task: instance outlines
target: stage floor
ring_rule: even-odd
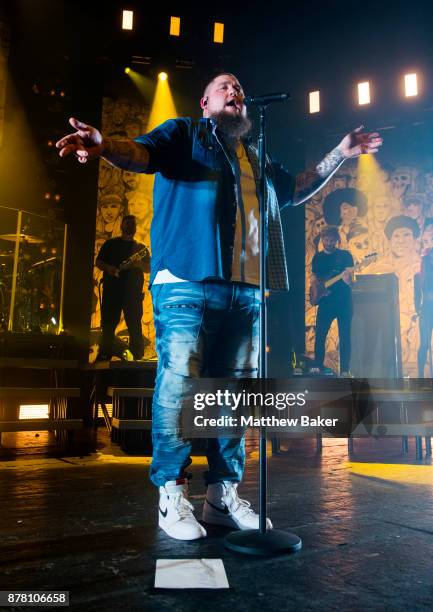
[[[173,541],[157,528],[157,495],[148,480],[149,458],[125,455],[117,446],[110,443],[103,428],[98,431],[98,453],[85,456],[48,457],[36,454],[0,460],[0,483],[2,494],[0,525],[1,590],[69,590],[72,609],[91,610],[234,610],[238,611],[291,610],[432,610],[433,493],[433,467],[430,459],[417,463],[412,443],[407,459],[400,454],[400,439],[356,440],[355,453],[349,461],[346,440],[325,440],[322,456],[315,454],[315,439],[284,441],[285,452],[269,458],[269,512],[275,527],[296,532],[303,540],[303,550],[293,555],[261,560],[233,554],[224,548],[223,537],[228,530],[209,526],[207,539],[194,542]],[[223,558],[230,589],[218,591],[189,590],[163,591],[153,589],[156,560],[167,558]],[[239,493],[257,506],[258,459],[255,442],[249,440],[247,470]],[[192,502],[199,513],[205,496],[201,475],[206,459],[196,456],[192,468]]]

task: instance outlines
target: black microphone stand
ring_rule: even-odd
[[[262,426],[260,430],[259,447],[259,529],[244,530],[232,532],[226,536],[225,543],[226,547],[238,553],[260,556],[268,556],[286,553],[292,553],[302,548],[302,541],[297,535],[280,530],[273,529],[267,530],[266,525],[267,486],[266,427]],[[267,323],[266,302],[267,270],[266,266],[267,254],[267,207],[265,167],[266,163],[266,114],[267,104],[261,104],[259,108],[260,116],[260,128],[258,142],[259,165],[260,169],[259,180],[260,244],[260,336],[259,359],[259,378],[264,382],[267,378]]]

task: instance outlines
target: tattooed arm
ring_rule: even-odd
[[[324,157],[322,161],[317,165],[315,169],[308,170],[297,175],[293,205],[297,205],[303,203],[311,197],[325,185],[339,167],[346,160],[338,146]]]
[[[123,170],[134,172],[145,172],[149,162],[149,154],[145,146],[138,143],[132,140],[118,140],[105,137],[103,141],[104,147],[101,154],[103,158],[114,166]]]
[[[110,138],[104,138],[100,132],[95,128],[77,120],[78,119],[72,118],[68,121],[77,131],[62,138],[56,143],[56,147],[60,149],[59,154],[61,158],[73,153],[80,163],[85,163],[90,159],[101,157],[105,159],[111,164],[121,169],[136,172],[145,172],[149,162],[149,154],[146,148],[142,145],[131,140],[118,140]]]
[[[325,156],[323,160],[313,169],[300,174],[296,178],[296,185],[293,203],[295,205],[301,204],[311,197],[324,186],[345,160],[367,153],[376,153],[383,142],[378,133],[368,133],[362,132],[363,126],[360,126],[345,136],[338,146]]]

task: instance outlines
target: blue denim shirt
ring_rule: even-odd
[[[152,259],[150,285],[159,270],[167,269],[177,277],[192,281],[199,281],[210,278],[230,280],[236,219],[237,204],[234,172],[229,152],[210,119],[194,120],[190,118],[179,118],[167,121],[150,132],[134,140],[146,146],[150,160],[146,173],[156,173],[153,200],[154,213],[151,228]],[[287,275],[278,205],[271,180],[267,178],[268,196],[268,224],[269,238],[268,261],[269,287],[276,289],[287,289]],[[258,167],[256,149],[248,145],[246,149],[257,181]]]

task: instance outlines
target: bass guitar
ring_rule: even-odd
[[[119,277],[120,273],[125,270],[129,269],[139,264],[140,264],[146,260],[150,260],[150,253],[147,247],[145,246],[125,260],[119,265],[117,269],[116,276]]]
[[[324,296],[329,295],[328,289],[339,281],[343,279],[343,275],[347,272],[352,274],[357,272],[377,260],[378,256],[377,252],[373,252],[367,255],[366,255],[364,259],[353,267],[347,268],[342,272],[335,276],[325,281],[323,281],[314,276],[310,286],[310,303],[314,306],[318,305],[321,300]]]

